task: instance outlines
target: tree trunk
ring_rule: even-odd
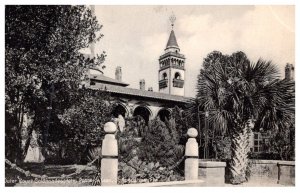
[[[250,152],[249,141],[250,134],[250,130],[247,126],[242,129],[236,129],[233,134],[231,146],[232,158],[229,163],[230,178],[230,182],[233,184],[240,184],[246,181],[246,172],[248,165],[248,153]]]
[[[22,156],[23,151],[22,150],[22,130],[24,118],[24,105],[21,105],[21,107],[19,107],[18,118],[17,130],[16,137],[17,135],[16,140],[17,138],[16,144],[17,148],[16,157],[16,164],[18,164],[19,165],[23,163]]]

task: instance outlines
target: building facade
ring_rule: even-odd
[[[159,62],[158,81],[159,89],[156,93],[151,87],[146,90],[145,85],[145,79],[139,80],[140,89],[129,88],[129,84],[125,83],[122,79],[122,68],[118,66],[115,72],[115,78],[111,78],[106,76],[94,69],[90,69],[88,76],[88,81],[84,82],[85,87],[107,91],[115,98],[118,104],[112,115],[116,118],[120,116],[127,118],[133,117],[139,115],[147,122],[157,117],[158,117],[162,120],[169,118],[171,109],[176,106],[184,107],[190,98],[184,96],[185,94],[184,90],[185,82],[185,59],[184,55],[180,53],[180,49],[178,45],[173,27],[174,25],[174,20],[172,23],[172,29],[163,54],[159,57],[158,64]],[[94,50],[89,53],[94,54]],[[91,49],[95,48],[91,45]]]

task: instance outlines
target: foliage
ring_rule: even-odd
[[[145,120],[139,115],[137,115],[137,116],[129,118],[126,118],[126,121],[125,132],[121,133],[120,131],[118,134],[118,138],[123,139],[129,139],[141,137],[144,137],[146,129],[147,130],[148,130],[148,126],[146,124]]]
[[[241,183],[246,180],[245,175],[247,164],[247,155],[249,151],[249,130],[253,128],[256,129],[262,128],[269,130],[276,128],[285,128],[282,126],[292,124],[294,120],[294,83],[286,80],[280,80],[278,71],[276,67],[272,62],[268,61],[259,60],[255,63],[251,63],[243,52],[234,53],[230,56],[224,55],[220,52],[214,51],[207,56],[204,60],[202,69],[198,77],[198,83],[197,87],[198,91],[196,99],[200,109],[209,113],[208,122],[208,128],[221,134],[224,135],[228,132],[231,139],[232,160],[229,164],[232,174],[232,183]],[[256,120],[255,124],[252,122]]]
[[[65,143],[68,143],[75,152],[80,152],[82,156],[83,152],[91,151],[92,148],[101,146],[101,142],[105,134],[103,129],[105,123],[111,120],[111,113],[114,107],[114,102],[107,93],[100,91],[96,91],[87,89],[83,89],[80,91],[83,96],[81,97],[83,101],[78,101],[74,103],[72,107],[65,110],[63,114],[59,116],[59,118],[64,127],[63,131],[65,139],[69,139]],[[85,159],[86,155],[82,158]]]
[[[281,160],[295,160],[295,129],[293,126],[277,132],[271,137],[269,145],[270,150],[274,153],[277,153],[279,156]]]
[[[139,117],[134,118],[126,121],[126,126],[124,132],[118,134],[119,150],[119,183],[126,183],[149,182],[161,181],[180,180],[182,179],[182,174],[180,174],[178,168],[182,162],[184,146],[179,145],[180,136],[175,128],[175,121],[172,120],[165,123],[159,120],[159,118],[152,120],[150,124],[146,126],[144,121]]]
[[[47,147],[48,141],[52,134],[56,132],[57,134],[51,138],[55,139],[58,135],[57,131],[62,127],[56,116],[73,105],[74,101],[78,101],[82,100],[78,96],[79,85],[87,69],[92,66],[100,66],[104,60],[106,54],[102,54],[96,58],[85,58],[81,50],[88,47],[90,43],[99,40],[103,35],[99,33],[101,26],[92,14],[90,9],[84,6],[22,6],[8,5],[5,9],[5,103],[6,125],[6,156],[10,155],[10,159],[20,162],[25,158],[31,137],[27,138],[25,147],[22,146],[21,139],[22,141],[21,131],[24,126],[24,115],[29,115],[33,120],[31,125],[26,129],[29,137],[33,129],[42,135],[42,146]],[[51,133],[50,128],[58,128]],[[13,140],[16,143],[8,143]]]
[[[170,122],[176,121],[175,122],[175,124],[176,128],[174,132],[176,132],[179,138],[179,144],[184,145],[186,144],[187,138],[187,133],[188,129],[193,127],[198,128],[197,125],[198,124],[192,121],[195,120],[195,115],[191,113],[191,111],[175,106],[175,107],[171,109],[171,118]]]
[[[216,159],[221,160],[227,160],[231,159],[231,150],[230,145],[231,147],[231,142],[230,137],[226,136],[216,136],[213,143],[217,144],[216,145],[215,155]]]
[[[159,162],[162,166],[169,167],[174,165],[179,160],[183,157],[184,150],[184,146],[179,144],[180,137],[176,128],[175,121],[173,118],[165,123],[161,121],[158,118],[151,121],[143,139],[140,145],[141,154],[140,156],[142,160],[146,160],[149,162]]]
[[[183,180],[183,177],[178,174],[174,173],[174,171],[169,169],[165,167],[162,167],[159,162],[154,163],[154,162],[147,163],[140,160],[136,157],[134,157],[128,162],[127,163],[123,162],[119,163],[119,168],[118,183],[121,184],[139,183],[154,182],[162,182],[179,180]]]

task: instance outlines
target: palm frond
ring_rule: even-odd
[[[259,59],[256,63],[252,63],[245,71],[243,75],[248,82],[254,82],[257,84],[263,84],[266,82],[273,81],[271,80],[279,79],[280,77],[279,71],[276,65],[271,61],[266,61],[262,59]]]
[[[295,98],[294,83],[286,80],[275,80],[265,86],[258,91],[253,95],[253,100],[254,98],[257,108],[257,117],[259,117],[257,124],[261,127],[267,129],[275,129],[276,125],[280,128],[284,128],[282,126],[294,123],[295,109]]]

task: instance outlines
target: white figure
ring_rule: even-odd
[[[42,154],[41,152],[41,148],[38,146],[37,139],[37,134],[33,129],[32,134],[32,135],[26,156],[24,162],[39,163],[43,162],[45,159]]]
[[[125,121],[122,115],[120,115],[122,114],[118,115],[118,126],[121,133],[124,131],[125,123]]]

